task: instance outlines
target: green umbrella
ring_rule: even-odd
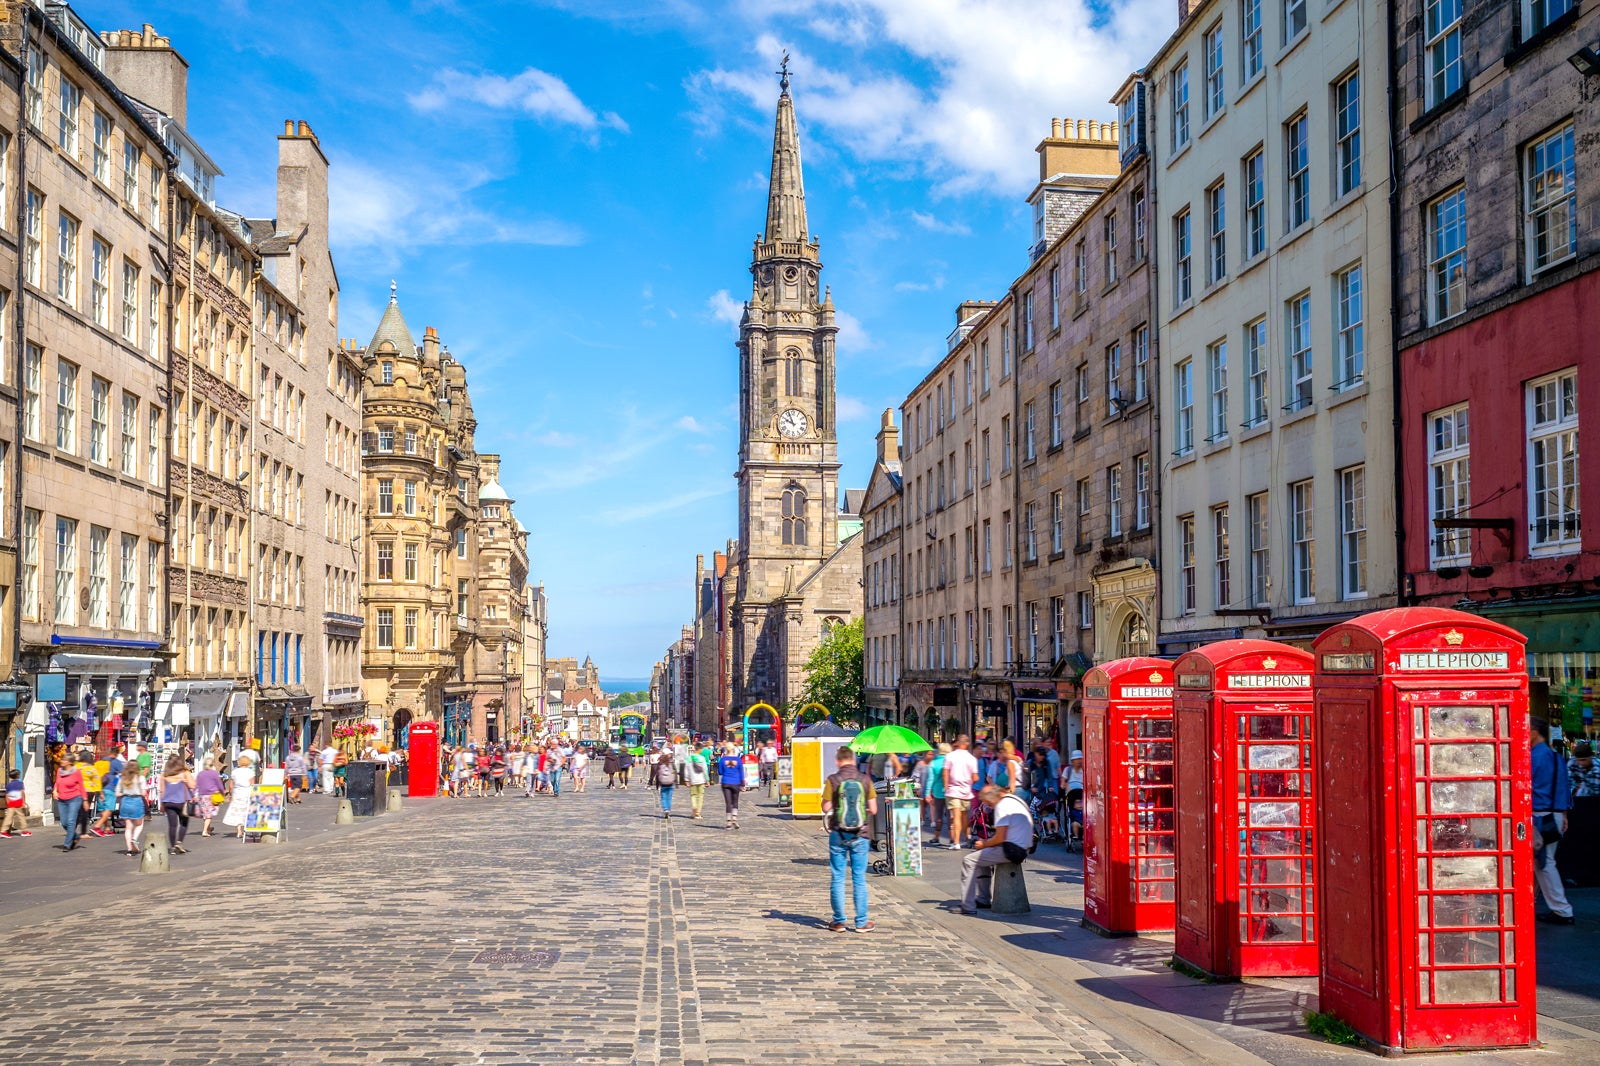
[[[859,754],[884,754],[888,753],[905,754],[932,750],[930,745],[914,731],[898,725],[886,724],[864,730],[849,741],[852,751]]]

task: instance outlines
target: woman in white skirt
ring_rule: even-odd
[[[255,780],[254,757],[249,752],[240,754],[231,776],[232,785],[229,803],[223,816],[223,824],[236,828],[235,838],[243,838],[247,811],[252,797]]]

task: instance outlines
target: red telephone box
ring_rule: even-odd
[[[1478,616],[1434,607],[1378,611],[1328,629],[1314,644],[1319,798],[1317,805],[1321,1007],[1381,1046],[1404,1050],[1528,1046],[1536,1039],[1528,684],[1522,634]]]
[[[1084,927],[1105,935],[1120,936],[1173,929],[1174,863],[1172,710],[1173,698],[1172,663],[1157,658],[1137,657],[1111,661],[1089,671],[1083,681],[1084,821]]]
[[[408,728],[408,782],[407,795],[414,797],[437,796],[440,774],[439,722],[423,720],[412,722]]]
[[[1219,977],[1315,975],[1318,967],[1313,884],[1314,768],[1310,654],[1288,645],[1262,640],[1228,640],[1190,651],[1177,659],[1174,737],[1177,756],[1175,782],[1177,881],[1175,956],[1205,973]]]

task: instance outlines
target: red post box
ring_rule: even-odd
[[[1314,915],[1312,661],[1310,654],[1285,644],[1261,640],[1228,640],[1190,651],[1177,659],[1174,736],[1177,881],[1175,957],[1215,977],[1308,976],[1317,974],[1316,923]]]
[[[413,721],[408,728],[408,783],[407,794],[412,797],[433,796],[437,795],[440,775],[440,727],[438,722],[429,720]]]
[[[1161,659],[1136,657],[1108,662],[1087,672],[1083,684],[1084,818],[1084,926],[1104,935],[1120,936],[1173,929],[1174,865],[1172,704],[1172,663]]]
[[[1536,1041],[1528,689],[1523,636],[1508,627],[1462,612],[1432,608],[1402,608],[1376,612],[1330,628],[1316,640],[1315,706],[1319,731],[1317,820],[1321,1007],[1379,1045],[1400,1050],[1526,1046]]]

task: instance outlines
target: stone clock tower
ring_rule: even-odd
[[[822,286],[819,244],[808,232],[799,142],[786,62],[777,108],[765,231],[755,241],[751,266],[752,290],[739,330],[740,378],[739,537],[735,553],[737,598],[732,606],[734,713],[761,699],[779,705],[792,697],[802,662],[794,661],[801,648],[784,632],[801,612],[800,626],[807,626],[804,589],[838,552],[838,471],[835,388],[835,313],[829,292]]]

